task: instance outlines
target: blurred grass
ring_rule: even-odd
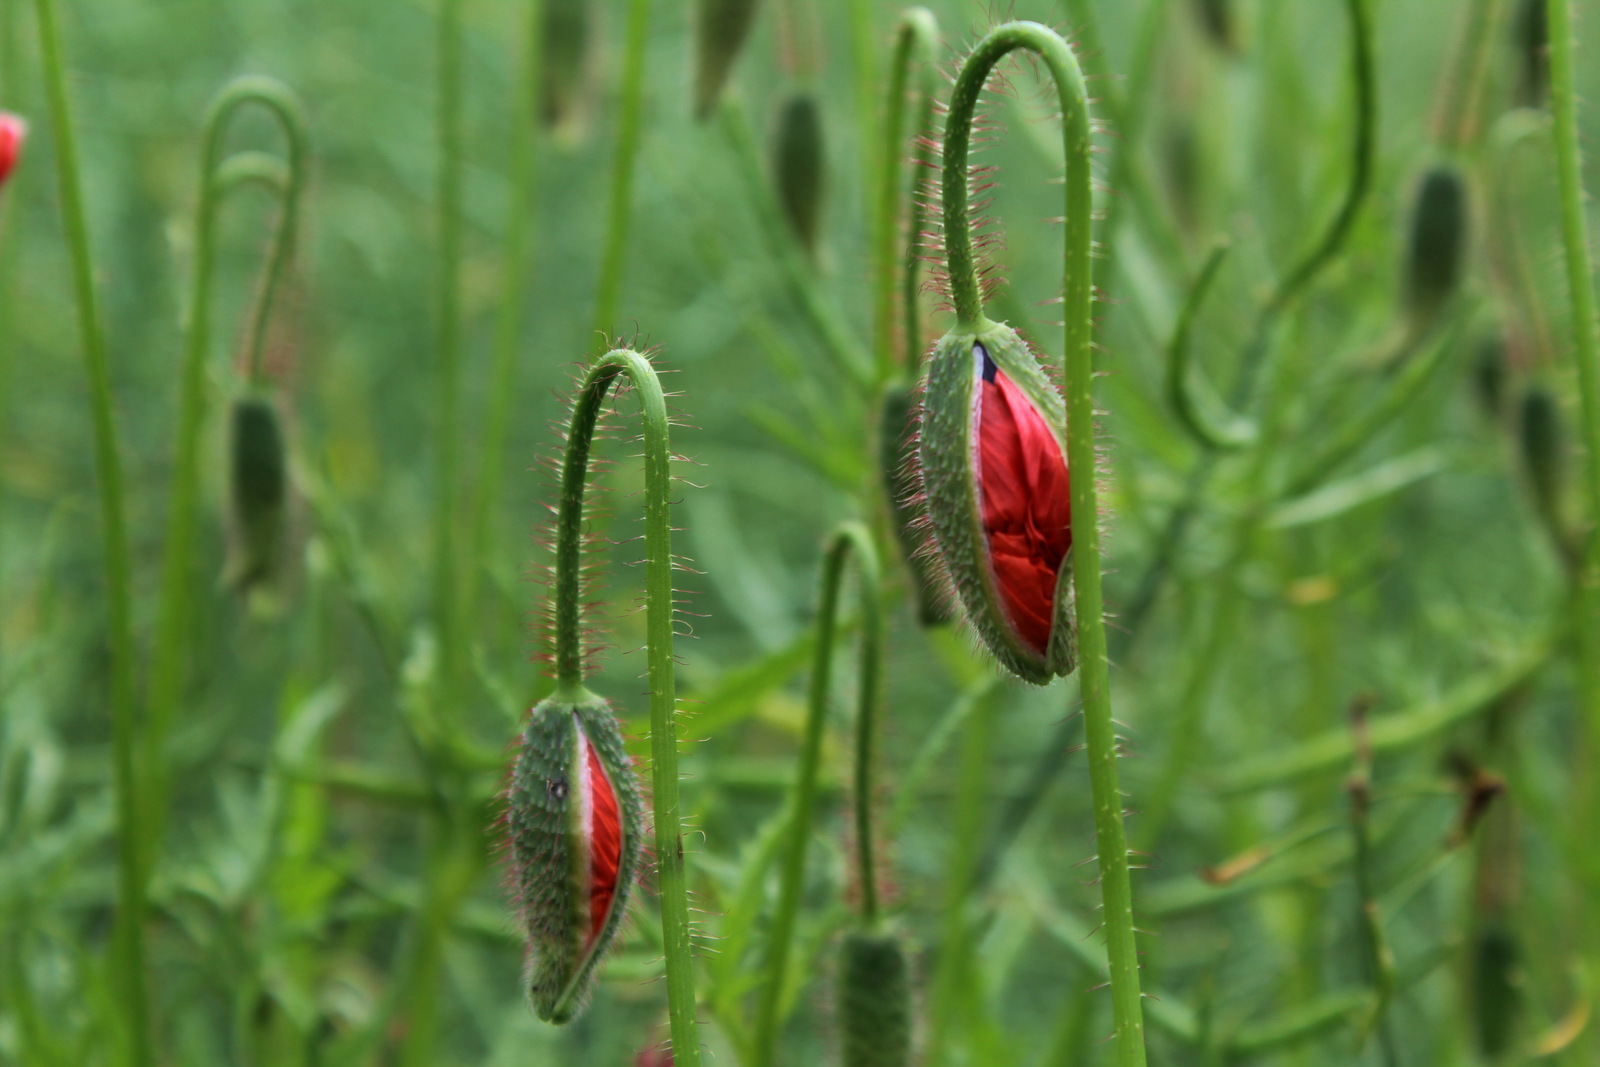
[[[187,692],[168,748],[175,803],[152,882],[149,983],[160,1063],[382,1063],[407,1040],[395,1005],[427,880],[425,820],[448,788],[462,826],[486,825],[506,743],[541,682],[528,576],[551,483],[533,469],[592,337],[627,14],[622,2],[593,5],[571,121],[538,135],[532,281],[521,294],[518,387],[499,511],[481,557],[466,676],[448,709],[434,706],[433,508],[434,5],[174,0],[61,7],[131,509],[136,640],[148,650],[162,544],[200,122],[207,99],[232,75],[267,72],[293,86],[310,108],[315,159],[297,266],[267,357],[291,408],[297,548],[276,615],[255,614],[223,588],[223,420],[270,203],[247,193],[223,213],[209,380],[206,489]],[[1111,677],[1135,758],[1122,766],[1135,836],[1155,867],[1138,876],[1154,1062],[1383,1063],[1357,1035],[1366,1000],[1346,795],[1348,705],[1370,693],[1374,738],[1496,676],[1548,635],[1572,582],[1520,470],[1514,415],[1487,415],[1472,382],[1479,339],[1503,334],[1510,413],[1528,382],[1551,388],[1566,426],[1578,425],[1548,136],[1537,132],[1503,153],[1493,132],[1513,97],[1512,2],[1377,4],[1379,135],[1372,194],[1344,252],[1284,324],[1262,390],[1269,449],[1223,460],[1146,625]],[[674,444],[696,461],[677,509],[696,639],[678,644],[688,708],[685,805],[698,827],[689,861],[704,923],[706,1041],[728,1063],[721,1016],[744,1011],[777,882],[750,873],[794,769],[822,536],[839,520],[876,515],[869,398],[847,375],[799,293],[728,116],[692,122],[688,11],[657,3],[645,57],[645,117],[616,332],[656,343],[690,428]],[[0,105],[34,119],[23,161],[0,198],[0,1063],[111,1063],[116,977],[107,963],[114,883],[105,615],[85,393],[30,6],[0,3]],[[1163,354],[1187,290],[1217,232],[1235,245],[1194,327],[1193,354],[1215,381],[1230,382],[1261,298],[1327,222],[1346,180],[1350,117],[1339,4],[1236,2],[1236,52],[1209,39],[1188,0],[1017,6],[1017,16],[1095,25],[1085,64],[1137,133],[1107,132],[1107,174],[1131,174],[1103,203],[1118,219],[1100,310],[1112,612],[1128,603],[1199,452],[1165,402]],[[1372,876],[1400,976],[1391,1016],[1401,1063],[1525,1062],[1600,982],[1593,881],[1571,826],[1576,667],[1559,639],[1548,658],[1446,724],[1375,751]],[[952,1064],[1104,1061],[1109,1013],[1088,885],[1092,830],[1082,762],[1070,763],[980,892],[950,888],[1070,707],[1075,684],[978,696],[987,670],[958,639],[917,630],[903,594],[890,624],[882,800],[917,766],[917,792],[885,848],[895,911],[923,948],[916,971]],[[518,984],[520,944],[490,863],[450,912],[430,996],[440,1013],[436,1063],[620,1064],[660,1037],[659,929],[648,892],[586,1018],[560,1032],[533,1021]],[[468,0],[463,10],[462,471],[476,471],[505,266],[510,123],[524,120],[516,63],[528,8]],[[872,348],[866,175],[880,93],[894,7],[862,3],[878,53],[863,65],[844,5],[793,5],[815,48],[828,171],[814,296],[860,354]],[[1401,322],[1407,214],[1418,177],[1442,159],[1466,173],[1472,208],[1469,257],[1437,374],[1312,497],[1271,497],[1384,393],[1372,364]],[[1007,298],[1000,308],[1053,357],[1058,241],[1053,130],[1025,71],[995,109]],[[798,986],[782,1060],[826,1063],[832,1044],[829,941],[848,897],[847,716],[837,711],[824,742],[823,802],[796,939]],[[777,5],[766,5],[729,88],[759,156],[790,89]],[[1492,925],[1517,944],[1511,1045],[1495,1059],[1478,1047],[1477,944]],[[1439,131],[1468,17],[1491,18],[1482,124],[1465,138]],[[634,545],[608,551],[607,623],[619,651],[642,645]],[[1502,777],[1508,832],[1460,844],[1451,837],[1467,797],[1463,766]],[[617,652],[594,680],[643,736],[642,656]],[[617,441],[607,536],[633,538],[639,473]],[[977,6],[934,3],[949,47],[960,50],[989,19]],[[1270,856],[1226,886],[1204,874],[1259,847]],[[229,147],[274,149],[273,129],[252,115]],[[1579,97],[1597,98],[1600,76],[1580,38]],[[443,756],[417,747],[436,715],[450,725]],[[1587,1028],[1553,1062],[1593,1062]],[[986,778],[962,763],[991,725]],[[1579,530],[1585,510],[1574,492],[1559,510]],[[1584,109],[1579,133],[1595,145],[1600,117]],[[1578,27],[1600,26],[1600,6],[1583,0]],[[1149,80],[1131,79],[1148,32]]]

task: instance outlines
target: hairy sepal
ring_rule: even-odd
[[[506,826],[513,892],[528,939],[525,978],[530,1003],[541,1020],[561,1025],[576,1017],[585,1006],[598,965],[623,921],[631,888],[637,880],[643,845],[643,801],[617,722],[608,703],[594,694],[582,693],[572,698],[552,697],[533,708],[512,772],[506,799]],[[583,799],[578,785],[585,780],[583,759],[585,738],[602,765],[619,807],[621,846],[616,887],[600,929],[595,933],[590,908],[590,860],[583,830]]]
[[[918,454],[928,511],[939,556],[978,637],[1001,664],[1024,680],[1041,686],[1076,667],[1075,620],[1069,554],[1058,571],[1050,637],[1043,655],[1017,634],[1003,606],[984,531],[977,458],[978,375],[974,345],[981,345],[995,364],[1038,409],[1066,456],[1066,405],[1024,340],[1008,326],[982,320],[969,328],[959,326],[937,342],[929,359]]]

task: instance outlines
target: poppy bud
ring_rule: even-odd
[[[551,128],[563,127],[573,118],[583,82],[590,32],[590,14],[587,0],[545,0],[542,18],[540,57],[540,109],[545,125]]]
[[[910,1061],[912,1025],[910,982],[906,958],[899,938],[890,933],[878,934],[855,930],[846,935],[842,949],[838,1007],[841,1038],[841,1064],[845,1067],[905,1067]]]
[[[21,117],[11,113],[0,111],[0,187],[3,185],[18,161],[27,131],[27,123]]]
[[[951,332],[936,345],[931,356],[920,435],[919,457],[929,514],[939,555],[979,637],[1004,666],[1035,685],[1072,672],[1076,662],[1076,632],[1069,565],[1072,540],[1069,477],[1065,459],[1066,412],[1063,400],[1020,335],[1006,326],[983,322],[979,333]]]
[[[1520,1009],[1520,993],[1518,975],[1520,964],[1518,948],[1514,934],[1502,920],[1489,924],[1477,934],[1473,963],[1473,980],[1477,1037],[1480,1050],[1488,1060],[1496,1060],[1511,1045]]]
[[[700,0],[695,14],[695,49],[696,57],[694,110],[696,118],[705,119],[714,108],[751,27],[756,7],[756,0]]]
[[[1549,48],[1547,0],[1522,0],[1514,22],[1514,47],[1516,51],[1519,71],[1516,98],[1518,105],[1535,108],[1543,106],[1548,94],[1550,53]]]
[[[1455,168],[1441,165],[1433,168],[1425,176],[1418,191],[1411,222],[1407,277],[1407,299],[1409,310],[1415,321],[1425,324],[1437,316],[1453,293],[1459,278],[1466,245],[1466,194],[1462,178]]]
[[[287,469],[284,437],[273,401],[263,396],[242,396],[233,403],[230,420],[232,543],[226,578],[235,588],[247,589],[270,580],[276,574],[282,553],[286,523]]]
[[[571,1021],[583,1008],[598,962],[614,938],[625,913],[628,894],[637,875],[644,838],[641,794],[615,718],[606,702],[587,693],[579,702],[550,698],[534,708],[511,773],[504,820],[511,866],[510,884],[529,941],[524,983],[538,1017],[553,1024]]]
[[[891,387],[885,392],[881,423],[880,462],[895,534],[910,573],[920,621],[923,626],[935,626],[948,622],[951,616],[949,597],[940,587],[935,564],[922,549],[925,538],[919,530],[926,510],[916,491],[913,462],[907,451],[913,446],[910,436],[914,397],[910,388]]]
[[[781,207],[790,227],[808,252],[814,253],[821,210],[824,178],[823,144],[820,111],[815,97],[808,93],[798,93],[786,102],[781,113],[774,149],[774,173]]]
[[[1564,434],[1556,400],[1548,389],[1536,384],[1528,388],[1523,398],[1520,427],[1520,444],[1522,457],[1541,519],[1546,523],[1558,544],[1565,544],[1560,518],[1561,512],[1560,502],[1565,479]]]

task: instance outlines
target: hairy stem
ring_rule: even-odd
[[[146,889],[141,860],[140,791],[136,763],[137,734],[131,621],[130,564],[125,516],[123,483],[106,350],[99,319],[89,236],[67,88],[65,66],[53,0],[34,0],[45,88],[56,150],[59,197],[70,256],[79,329],[89,387],[95,466],[97,472],[107,610],[106,627],[110,652],[109,709],[112,722],[113,775],[117,832],[117,910],[114,934],[116,997],[128,1061],[136,1067],[147,1067],[154,1061],[146,1000],[143,922],[146,908]]]
[[[608,336],[617,328],[616,318],[627,249],[632,193],[641,134],[646,57],[650,16],[650,0],[630,0],[621,105],[615,154],[612,169],[605,245],[602,260],[593,330],[596,338],[595,344],[603,347]]]

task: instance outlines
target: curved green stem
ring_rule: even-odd
[[[211,102],[203,127],[186,336],[181,365],[172,488],[168,506],[155,639],[151,654],[145,746],[146,770],[150,777],[144,847],[153,858],[164,816],[165,778],[161,753],[177,712],[183,681],[193,580],[195,531],[201,480],[199,445],[205,406],[205,364],[210,341],[210,307],[213,285],[217,211],[224,197],[244,182],[281,183],[279,216],[252,312],[247,344],[251,380],[259,374],[272,300],[292,254],[299,199],[307,165],[307,134],[303,108],[294,93],[276,79],[247,76],[230,82]],[[281,164],[261,153],[242,153],[223,159],[224,141],[233,118],[247,105],[262,106],[276,119],[286,139],[287,161]]]
[[[699,1067],[699,1048],[680,813],[673,645],[673,596],[670,511],[671,482],[668,414],[660,381],[647,358],[628,348],[604,353],[587,371],[573,408],[562,471],[556,530],[554,647],[558,692],[579,693],[583,685],[579,574],[584,497],[593,432],[606,395],[620,376],[628,377],[638,394],[644,427],[647,651],[650,703],[655,846],[663,932],[670,1027],[675,1064]]]
[[[70,254],[77,314],[89,387],[95,463],[98,478],[106,589],[107,637],[110,650],[109,708],[112,722],[113,781],[117,819],[117,911],[114,937],[116,964],[113,971],[128,1061],[136,1067],[146,1067],[154,1061],[146,1002],[143,925],[146,905],[136,754],[137,735],[131,619],[130,566],[121,469],[105,343],[98,314],[93,265],[62,51],[53,0],[36,0],[35,8],[46,93],[56,151],[59,197]]]
[[[641,136],[644,84],[650,15],[650,0],[630,0],[621,108],[611,180],[606,237],[601,269],[593,330],[601,347],[616,326],[615,319],[620,298],[622,274],[626,258],[632,191]]]
[[[774,1061],[789,953],[802,885],[806,854],[815,810],[819,761],[829,693],[842,578],[847,557],[854,551],[859,575],[862,624],[855,769],[857,856],[860,870],[863,920],[870,925],[878,915],[872,840],[870,761],[882,639],[882,615],[879,600],[879,566],[870,535],[859,523],[847,523],[831,536],[823,563],[815,649],[801,755],[793,788],[788,835],[781,866],[779,896],[773,916],[765,964],[766,976],[758,1009],[751,1062],[756,1067],[769,1067]]]
[[[925,8],[914,6],[901,15],[890,63],[888,92],[883,124],[874,238],[877,378],[882,383],[894,376],[894,305],[896,282],[896,241],[899,231],[903,183],[900,164],[905,148],[909,87],[913,62],[918,66],[916,118],[910,131],[920,140],[913,148],[910,188],[911,227],[900,275],[904,340],[904,372],[913,377],[921,356],[917,290],[918,259],[916,252],[921,213],[916,188],[927,153],[919,138],[931,132],[934,102],[938,89],[936,64],[939,33],[936,18]]]
[[[1260,431],[1253,421],[1242,418],[1227,410],[1192,361],[1190,339],[1194,320],[1232,243],[1225,236],[1219,238],[1190,291],[1180,312],[1167,353],[1166,389],[1169,401],[1194,436],[1210,448],[1221,450],[1247,447],[1257,439]]]
[[[946,129],[943,198],[948,271],[958,320],[970,328],[982,320],[982,310],[971,247],[967,190],[967,159],[974,108],[985,82],[998,61],[1019,47],[1041,57],[1054,79],[1062,120],[1066,167],[1064,193],[1064,390],[1068,420],[1067,469],[1084,473],[1096,470],[1092,384],[1090,131],[1082,73],[1068,45],[1052,31],[1037,23],[1017,22],[998,26],[980,41],[962,67],[952,92]],[[1111,713],[1098,524],[1092,520],[1074,524],[1073,580],[1079,632],[1080,680],[1094,811],[1118,1064],[1122,1067],[1143,1067],[1145,1054],[1127,847],[1116,765],[1118,742]],[[1092,517],[1099,514],[1096,480],[1092,474],[1071,479],[1072,514]]]

